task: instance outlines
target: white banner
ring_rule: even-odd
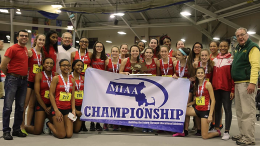
[[[178,132],[182,132],[184,124],[187,103],[190,85],[190,80],[182,78],[176,79],[168,77],[159,77],[151,76],[149,77],[131,76],[113,73],[92,68],[88,68],[85,74],[84,95],[81,112],[82,112],[81,120],[112,124],[138,127],[162,130]]]

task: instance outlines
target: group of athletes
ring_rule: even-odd
[[[22,133],[38,135],[42,133],[51,133],[58,138],[70,138],[73,134],[82,131],[88,131],[84,121],[80,121],[82,100],[83,100],[84,79],[85,71],[90,67],[106,71],[128,75],[136,72],[132,72],[131,64],[136,63],[145,63],[147,70],[145,73],[164,77],[173,78],[173,80],[180,78],[185,78],[189,79],[191,83],[187,105],[187,109],[183,133],[174,133],[173,136],[179,136],[183,137],[188,135],[188,129],[190,120],[190,116],[194,116],[194,124],[197,130],[196,135],[200,136],[204,139],[221,136],[220,130],[223,128],[222,119],[222,106],[224,107],[225,115],[225,129],[222,139],[227,140],[230,138],[229,132],[231,124],[232,116],[231,104],[234,97],[234,83],[231,77],[230,69],[233,60],[231,55],[228,51],[230,45],[228,41],[224,40],[219,42],[213,40],[205,50],[202,44],[198,42],[194,43],[192,49],[185,47],[184,41],[177,41],[176,46],[172,46],[172,41],[170,37],[166,35],[161,36],[159,40],[155,38],[151,39],[147,47],[144,42],[139,42],[135,45],[130,46],[124,43],[119,47],[114,45],[111,49],[111,52],[105,52],[105,47],[103,43],[98,40],[93,47],[93,53],[89,52],[89,40],[84,37],[80,39],[78,50],[71,53],[71,59],[62,59],[57,63],[57,40],[58,36],[56,31],[50,31],[46,36],[42,34],[37,35],[34,41],[33,48],[28,51],[28,65],[29,69],[28,74],[28,82],[27,93],[24,108],[24,119],[26,108],[29,106],[27,114],[27,125],[24,120],[21,126]],[[109,130],[110,125],[97,123],[91,122],[89,131],[96,131]],[[132,132],[134,127],[126,126],[113,125],[113,131],[119,130]],[[78,118],[74,122],[67,116],[71,113]],[[152,129],[143,129],[143,132],[152,132]],[[56,70],[57,64],[61,72],[58,74]],[[157,130],[159,133],[164,131]]]

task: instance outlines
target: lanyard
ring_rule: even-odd
[[[172,50],[172,47],[169,51],[169,54]]]
[[[119,57],[118,60],[116,67],[117,66],[116,68],[116,72],[115,72],[114,65],[111,58],[110,57],[112,64],[113,72],[115,73],[117,73],[119,66]]]
[[[61,76],[64,86],[66,92],[69,93],[70,86],[69,85],[69,74],[68,76],[68,80],[67,84],[66,84],[62,74],[59,76]]]
[[[208,72],[208,62],[207,62],[205,70],[205,74],[209,73]],[[202,68],[202,62],[200,62],[201,66]]]
[[[179,73],[179,77],[183,77],[184,75],[185,70],[186,66],[187,61],[186,59],[185,65],[185,66],[184,66],[182,71],[180,71],[181,69],[181,62],[179,61],[178,69]]]
[[[44,70],[44,74],[47,80],[48,87],[50,88],[50,84],[52,80],[52,74],[51,76],[51,80],[49,80],[49,79],[45,71]]]
[[[168,56],[168,64],[167,71],[165,71],[163,60],[162,59],[163,70],[165,75],[167,75],[169,70],[169,62],[170,58]]]
[[[75,80],[76,87],[79,92],[81,84],[80,80],[81,80],[80,75],[79,74],[79,83],[78,85],[76,81]],[[74,79],[75,79],[73,73],[74,72],[71,73]]]
[[[40,59],[39,59],[35,48],[33,49],[35,53],[37,58],[38,66],[42,65],[41,64],[42,54],[40,54]]]
[[[201,98],[203,93],[205,80],[204,78],[203,83],[200,91],[199,88],[199,84],[198,87],[198,95],[200,95],[199,98]]]
[[[86,53],[86,49],[85,52],[85,56],[84,54],[83,58],[81,58],[80,49],[79,50],[79,57],[81,61],[83,61],[84,64],[84,61]]]

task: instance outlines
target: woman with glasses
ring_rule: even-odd
[[[52,107],[51,111],[53,123],[48,122],[46,123],[52,132],[54,136],[61,139],[66,137],[67,138],[71,138],[73,134],[73,122],[67,115],[71,112],[76,118],[75,101],[74,93],[75,91],[75,80],[71,77],[73,76],[69,76],[71,66],[69,61],[67,59],[63,59],[59,62],[61,73],[60,75],[54,77],[51,83],[50,88],[50,93],[49,95]]]
[[[73,61],[78,60],[78,59],[84,62],[84,67],[81,73],[81,75],[85,76],[83,75],[85,75],[85,70],[86,72],[87,67],[91,66],[91,61],[92,53],[90,52],[88,52],[89,41],[88,39],[83,37],[83,38],[80,39],[79,46],[80,46],[78,50],[78,51],[71,53],[71,63],[73,63]]]

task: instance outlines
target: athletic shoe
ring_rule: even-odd
[[[209,131],[213,130],[215,126],[212,122],[210,125]]]
[[[13,138],[10,134],[10,132],[4,132],[3,135],[4,140],[13,140]]]
[[[90,127],[90,131],[95,131],[95,123],[93,122],[91,122]]]
[[[49,121],[49,119],[47,117],[44,122],[43,133],[48,134],[50,134],[50,130],[47,124]]]
[[[207,132],[210,133],[217,132],[217,130],[215,129],[213,129]]]
[[[100,124],[101,123],[96,123],[96,130],[98,131],[102,131],[103,130]]]
[[[148,132],[148,129],[147,128],[143,128],[143,131],[141,132],[146,133]]]
[[[242,137],[242,135],[235,135],[237,136],[233,136],[232,139],[234,141],[240,140]]]
[[[185,133],[177,133],[175,134],[171,135],[174,137],[185,137]]]
[[[221,136],[221,134],[220,130],[218,130],[216,131],[220,134],[218,135]]]
[[[87,127],[86,129],[85,121],[82,121],[81,130],[82,131],[88,131]]]
[[[104,124],[103,127],[104,131],[109,131],[108,126],[108,124]]]
[[[250,142],[246,140],[242,139],[238,140],[236,142],[237,145],[255,145],[255,142]]]
[[[22,129],[21,132],[27,135],[28,135],[28,134],[25,129]]]
[[[220,128],[219,126],[220,130],[223,129],[223,125],[224,124],[220,125]]]
[[[222,139],[223,140],[229,140],[230,138],[230,137],[229,133],[224,133]]]
[[[116,125],[113,125],[113,131],[118,131],[119,128],[118,127],[120,126]]]
[[[12,132],[12,136],[22,137],[26,137],[27,135],[21,132],[23,131],[19,130],[18,131],[14,131]]]
[[[201,133],[196,132],[195,135],[197,136],[201,136]]]
[[[148,132],[151,133],[154,131],[152,129],[148,129]]]

